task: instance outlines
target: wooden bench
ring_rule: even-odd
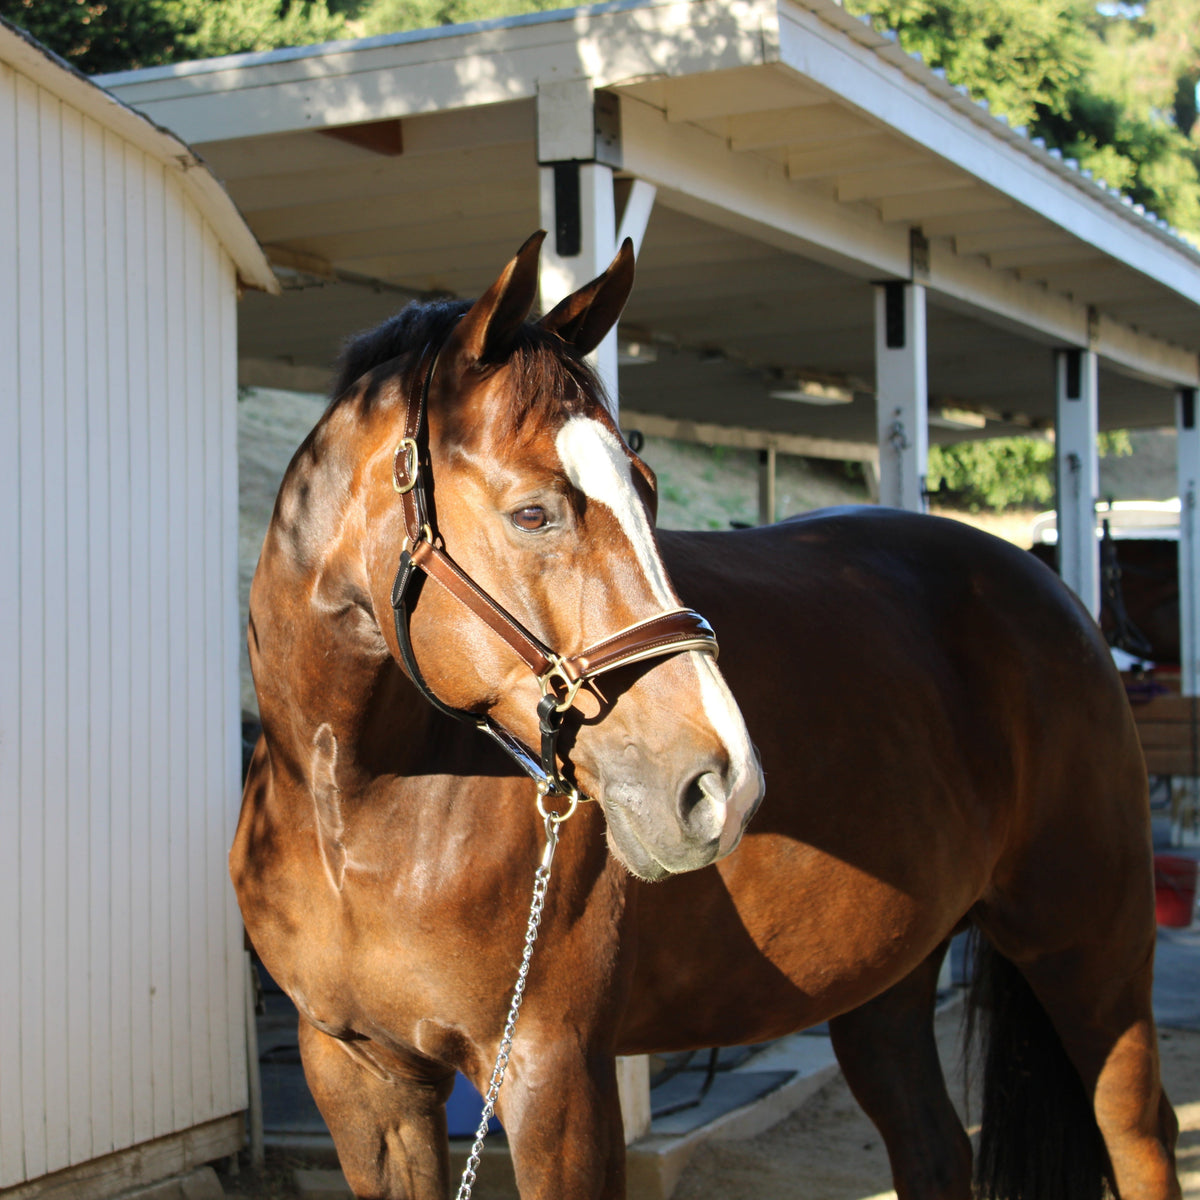
[[[1138,696],[1136,688],[1129,687],[1131,707],[1149,775],[1171,777],[1171,802],[1172,840],[1176,842],[1185,828],[1194,834],[1200,826],[1200,697],[1186,697],[1176,694],[1163,694],[1144,699]]]
[[[1142,701],[1131,695],[1131,706],[1146,761],[1148,774],[1155,775],[1200,776],[1200,727],[1196,724],[1200,715],[1200,698],[1166,694]]]

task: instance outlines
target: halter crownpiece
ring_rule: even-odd
[[[708,622],[693,610],[681,608],[665,611],[610,635],[575,655],[561,656],[548,647],[478,585],[446,553],[430,520],[426,481],[430,469],[425,414],[430,387],[442,347],[430,345],[424,351],[420,388],[405,406],[402,436],[393,457],[393,488],[401,496],[405,539],[391,595],[396,633],[403,664],[415,685],[438,711],[475,726],[498,743],[538,785],[540,811],[547,816],[542,800],[548,796],[563,797],[570,803],[563,820],[583,797],[563,778],[558,766],[557,739],[565,712],[571,707],[581,686],[603,674],[644,660],[697,650],[717,656],[716,638]],[[543,696],[537,707],[541,741],[538,755],[488,717],[453,708],[440,700],[424,680],[414,656],[409,630],[409,614],[425,577],[432,579],[497,634],[526,663],[537,678]]]

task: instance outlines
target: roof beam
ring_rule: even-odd
[[[859,137],[848,137],[836,142],[788,151],[787,172],[792,180],[816,179],[868,167],[901,166],[930,161],[928,153],[887,135],[874,133]]]
[[[976,257],[960,257],[942,242],[930,243],[929,289],[949,308],[958,308],[984,321],[1006,327],[1046,346],[1064,345],[1095,349],[1110,366],[1164,386],[1200,383],[1200,355],[1141,332],[1102,314],[1095,314],[1086,303],[1026,281],[1012,273],[993,270]]]
[[[824,92],[797,87],[794,80],[782,74],[752,68],[723,72],[713,72],[667,80],[664,86],[666,118],[672,123],[706,121],[738,115],[828,102],[829,98]]]
[[[693,241],[670,243],[660,243],[656,240],[645,249],[645,257],[639,264],[639,271],[653,272],[676,267],[703,267],[710,270],[721,267],[731,267],[736,270],[749,271],[766,264],[776,257],[776,252],[770,246],[746,242],[744,238],[724,236],[703,242]]]
[[[1039,246],[1028,246],[993,251],[987,255],[991,267],[1001,270],[1028,267],[1035,270],[1039,264],[1064,263],[1106,263],[1111,262],[1094,247],[1084,243],[1066,240]]]
[[[675,304],[712,307],[711,295],[719,294],[723,302],[742,304],[748,312],[767,304],[791,313],[791,305],[813,301],[827,305],[841,303],[845,296],[861,296],[863,306],[869,306],[870,294],[864,281],[841,276],[830,277],[830,273],[814,264],[789,264],[783,256],[776,255],[774,262],[748,268],[736,263],[731,269],[714,271],[711,267],[686,264],[666,269],[639,262],[636,287],[629,305],[645,311],[658,311],[661,307]],[[802,265],[811,266],[816,274],[806,278]]]
[[[1110,259],[1102,258],[1088,263],[1055,263],[1037,264],[1017,269],[1021,278],[1040,281],[1053,289],[1072,294],[1085,303],[1098,304],[1108,300],[1121,301],[1138,295],[1161,296],[1160,285],[1147,278],[1139,279]]]
[[[779,452],[806,457],[833,459],[845,461],[877,461],[878,449],[874,442],[859,442],[813,437],[733,426],[712,424],[625,409],[621,415],[621,425],[627,428],[637,428],[646,435],[670,438],[677,441],[746,449],[774,449]]]
[[[1047,224],[1045,220],[1026,210],[1014,207],[1001,212],[974,212],[947,214],[936,217],[928,217],[922,220],[921,227],[927,237],[955,237],[962,235],[1012,230],[1036,230],[1045,231]]]
[[[981,231],[958,234],[953,239],[956,252],[964,255],[989,253],[994,251],[1064,244],[1064,237],[1052,228],[1048,228],[1044,222],[1020,224],[1009,228],[991,226]]]
[[[438,218],[403,225],[395,224],[343,233],[305,238],[295,245],[295,250],[343,265],[396,256],[419,255],[434,247],[497,242],[511,235],[514,230],[522,230],[513,246],[513,252],[538,223],[539,215],[536,204],[528,209],[523,205],[507,211],[489,210],[469,217],[460,213],[439,213]]]
[[[745,234],[759,242],[810,258],[862,278],[907,276],[911,263],[908,230],[883,226],[871,211],[839,205],[833,198],[793,185],[780,167],[760,159],[749,160],[732,152],[723,140],[693,125],[669,125],[662,113],[643,103],[622,99],[623,158],[626,171],[658,185],[660,203],[714,225]]]
[[[844,138],[878,132],[878,126],[839,104],[825,103],[737,115],[729,118],[726,127],[730,148],[737,152],[767,149],[783,146],[807,146],[837,142]]]
[[[528,210],[536,220],[537,188],[532,173],[525,180],[494,180],[486,188],[470,189],[457,185],[420,190],[420,205],[412,203],[412,195],[393,191],[380,195],[362,197],[350,186],[336,199],[319,203],[250,210],[250,226],[261,242],[279,242],[423,225],[431,213],[468,219],[496,213]]]
[[[873,200],[969,187],[973,182],[970,176],[951,166],[929,164],[917,166],[890,167],[840,175],[836,183],[838,201],[847,202]]]
[[[515,183],[535,188],[535,164],[532,141],[523,147],[484,147],[474,152],[450,154],[440,161],[431,158],[371,159],[338,169],[293,170],[282,173],[227,180],[228,188],[243,213],[331,202],[364,201],[377,197],[393,197],[398,205],[410,204],[423,213],[422,199],[431,189],[474,186],[485,192],[492,188],[504,189]]]
[[[445,165],[464,150],[471,154],[496,152],[520,163],[521,153],[513,148],[534,143],[534,108],[531,101],[489,106],[479,110],[418,115],[403,121],[404,153],[403,172],[427,170],[431,159]],[[298,163],[311,172],[357,171],[369,179],[384,166],[377,155],[338,139],[314,136],[329,131],[324,129],[206,142],[201,152],[226,181],[296,172]]]
[[[659,203],[844,271],[858,278],[908,278],[911,266],[908,229],[898,224],[884,224],[860,206],[850,206],[793,185],[769,164],[761,163],[752,171],[717,138],[693,126],[670,126],[661,113],[644,104],[629,101],[621,106],[625,165],[631,173],[659,185]],[[1046,344],[1088,345],[1088,307],[1007,272],[995,271],[976,257],[958,256],[946,242],[931,241],[928,285],[932,298],[960,305],[977,317]],[[1195,385],[1200,379],[1200,359],[1194,354],[1110,321],[1107,339],[1093,347],[1117,366],[1165,383]],[[1011,219],[1012,214],[999,211],[996,219]],[[998,198],[987,196],[994,208]]]
[[[838,295],[824,298],[803,293],[766,293],[773,311],[767,312],[747,299],[741,304],[734,295],[718,306],[693,298],[690,302],[679,298],[639,307],[640,323],[655,328],[668,324],[685,324],[689,332],[688,340],[719,341],[723,338],[784,337],[790,338],[809,337],[817,331],[861,329],[864,321],[870,317],[870,294],[863,298]]]
[[[883,199],[880,204],[881,217],[888,223],[900,222],[921,224],[924,218],[968,212],[1001,212],[1012,207],[1011,202],[990,189],[968,186]]]
[[[485,231],[490,237],[484,236],[474,241],[455,238],[452,242],[440,244],[434,241],[396,253],[387,253],[343,260],[337,264],[358,273],[387,280],[422,291],[436,290],[445,277],[456,272],[478,270],[483,263],[504,265],[529,231],[522,227],[520,231],[514,226],[513,231],[507,234],[500,228]],[[494,273],[495,265],[489,268]]]

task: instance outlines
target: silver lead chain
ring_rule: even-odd
[[[510,1057],[516,1024],[523,998],[534,945],[543,910],[558,834],[558,826],[565,818],[551,811],[545,818],[546,847],[536,872],[530,909],[521,961],[497,1056],[490,1079],[476,1136],[462,1174],[456,1200],[469,1200],[474,1185],[484,1143]]]

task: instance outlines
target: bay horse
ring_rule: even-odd
[[[1146,775],[1124,692],[1096,626],[1052,573],[1025,553],[954,522],[881,509],[839,510],[744,532],[655,533],[653,475],[624,443],[584,358],[617,320],[633,281],[628,243],[603,275],[532,322],[541,235],[534,235],[478,302],[417,304],[347,345],[329,409],[295,455],[282,483],[251,590],[249,642],[263,729],[250,766],[230,867],[249,935],[264,964],[298,1006],[303,1069],[356,1195],[391,1200],[443,1200],[449,1183],[444,1105],[458,1069],[484,1091],[500,1043],[548,811],[561,816],[586,796],[563,830],[499,1110],[524,1200],[624,1197],[624,1145],[613,1056],[763,1041],[827,1020],[843,1075],[882,1133],[901,1200],[1079,1200],[1112,1191],[1123,1200],[1178,1200],[1175,1117],[1161,1086],[1151,991],[1155,925]],[[948,1097],[931,1029],[937,975],[951,935],[970,926],[980,936],[981,1020],[991,1026],[974,1194],[971,1145]]]

